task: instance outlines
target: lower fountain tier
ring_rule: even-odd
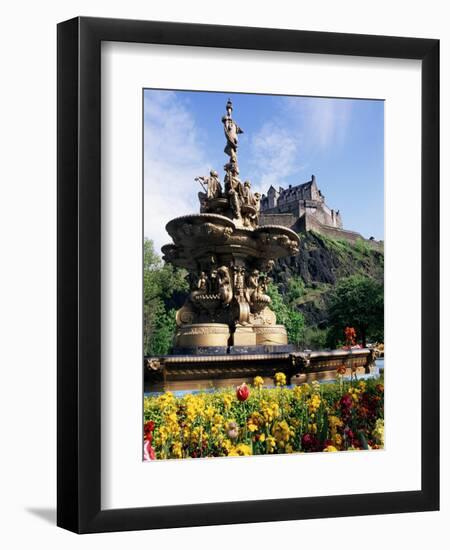
[[[252,351],[247,347],[247,354],[227,353],[212,355],[200,355],[184,354],[156,357],[145,357],[144,362],[144,388],[146,392],[195,390],[234,387],[244,382],[250,385],[256,376],[262,377],[266,386],[274,386],[274,377],[277,372],[284,372],[288,385],[297,385],[315,380],[334,380],[338,370],[342,373],[342,367],[346,367],[344,376],[348,376],[352,373],[361,374],[375,373],[377,369],[375,365],[376,353],[369,349],[304,352],[295,351],[265,352]]]
[[[237,325],[234,331],[230,332],[229,325],[220,323],[198,323],[194,324],[185,324],[178,327],[175,337],[175,348],[195,350],[199,348],[226,348],[229,346],[286,346],[288,342],[286,328],[282,325]]]

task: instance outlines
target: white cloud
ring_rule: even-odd
[[[300,173],[305,167],[306,160],[316,151],[322,152],[329,148],[342,144],[345,138],[351,114],[351,102],[334,99],[322,98],[299,98],[289,97],[281,99],[279,109],[260,129],[252,138],[250,147],[251,155],[251,162],[257,188],[265,192],[270,185],[282,185],[287,177]]]
[[[326,149],[342,143],[346,135],[351,114],[351,101],[339,99],[327,98],[296,98],[290,97],[285,99],[283,105],[283,109],[287,118],[290,122],[292,126],[301,132],[305,141],[311,149]]]
[[[197,192],[201,189],[193,179],[197,176],[206,174],[210,166],[204,154],[205,147],[194,119],[185,105],[173,92],[152,91],[146,92],[144,104],[144,235],[154,241],[156,251],[160,252],[161,246],[172,241],[164,228],[170,219],[199,211]]]
[[[251,163],[256,181],[256,187],[260,190],[266,190],[271,185],[275,186],[288,176],[298,171],[299,167],[297,161],[299,150],[299,143],[295,136],[285,128],[278,126],[277,123],[269,121],[263,125],[259,132],[253,138],[251,144]]]

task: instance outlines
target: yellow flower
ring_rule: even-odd
[[[384,420],[380,418],[376,420],[375,427],[372,433],[375,438],[381,447],[384,447]]]
[[[247,425],[248,429],[252,432],[256,431],[263,425],[264,421],[261,415],[257,412],[253,412],[250,416],[248,420]]]
[[[205,414],[206,418],[210,421],[212,420],[215,415],[215,409],[210,404],[206,409]]]
[[[264,384],[264,379],[260,376],[256,376],[253,381],[253,385],[258,388],[262,388]]]
[[[230,440],[226,439],[225,439],[222,441],[222,445],[227,455],[228,455],[233,446]]]
[[[181,442],[178,441],[174,443],[172,447],[172,455],[176,458],[182,458],[182,449]]]
[[[273,453],[274,450],[276,446],[276,441],[274,437],[272,436],[268,436],[266,440],[266,443],[267,449],[269,453]]]
[[[233,396],[230,394],[228,393],[223,395],[222,399],[225,409],[228,410],[231,408],[232,400],[233,402]]]
[[[261,406],[261,413],[265,422],[269,423],[273,421],[274,417],[278,416],[278,412],[279,408],[277,403],[269,403],[266,401],[262,401]]]
[[[362,391],[361,389],[353,388],[349,388],[348,392],[354,401],[357,402],[360,394],[362,393]]]
[[[337,448],[331,445],[328,445],[324,450],[324,452],[337,452],[338,450]]]
[[[317,393],[313,393],[311,397],[307,402],[310,415],[312,415],[317,412],[320,407],[321,403],[321,397]]]
[[[215,425],[214,424],[211,428],[211,433],[213,437],[217,437],[218,436],[220,432],[219,428]]]
[[[252,450],[250,446],[242,443],[231,448],[228,454],[228,456],[248,456],[252,455]]]
[[[167,422],[177,423],[178,422],[176,413],[174,412],[172,413],[170,413],[166,419]]]
[[[291,418],[290,421],[291,424],[294,429],[299,427],[301,424],[301,420],[298,418]]]
[[[281,420],[283,421],[276,423],[272,430],[272,434],[275,438],[278,443],[284,442],[288,441],[291,435],[294,435],[294,432],[285,420]]]
[[[338,427],[342,427],[343,426],[343,422],[342,421],[339,417],[332,415],[331,414],[328,418],[328,422],[331,429],[334,429]]]
[[[275,381],[277,386],[282,386],[286,385],[286,376],[285,374],[281,372],[277,372],[275,375]]]
[[[296,386],[293,390],[294,395],[297,399],[301,399],[303,397],[308,395],[310,390],[309,385],[307,384],[301,384],[300,386]]]

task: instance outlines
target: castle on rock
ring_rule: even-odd
[[[336,239],[341,239],[353,243],[361,239],[365,241],[374,248],[379,248],[382,244],[372,239],[365,239],[360,233],[350,230],[344,229],[341,215],[339,211],[330,208],[325,202],[325,197],[318,187],[316,179],[313,174],[310,181],[294,186],[290,185],[285,188],[279,186],[277,190],[272,184],[266,194],[261,195],[259,225],[279,225],[287,227],[299,233],[312,230],[318,233],[326,235]]]

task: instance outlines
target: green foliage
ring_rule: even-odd
[[[176,313],[176,309],[171,309],[168,311],[163,310],[159,316],[155,319],[155,328],[151,345],[151,355],[163,355],[168,353],[172,345],[172,342],[176,327],[175,317]]]
[[[354,248],[360,253],[366,256],[370,256],[371,250],[370,246],[367,242],[362,239],[358,238],[354,244]]]
[[[173,335],[175,330],[175,310],[167,308],[165,304],[177,292],[187,292],[188,288],[185,271],[175,268],[169,264],[164,264],[154,250],[153,242],[148,239],[144,239],[144,272],[143,276],[144,290],[144,355],[158,355],[167,354],[172,344]]]
[[[381,251],[374,249],[368,241],[362,238],[357,238],[353,243],[341,238],[336,239],[324,234],[321,234],[311,231],[311,233],[316,241],[320,242],[326,250],[337,255],[342,260],[351,260],[357,263],[361,262],[366,263],[368,259],[379,261]],[[381,248],[381,244],[377,245]]]
[[[362,341],[364,347],[368,337],[383,341],[384,323],[384,286],[371,278],[359,275],[355,275],[339,281],[332,295],[329,309],[330,321],[333,329],[330,333],[331,340],[335,342],[338,338],[342,338],[342,332],[346,325],[356,328],[358,338]]]
[[[305,292],[305,287],[304,283],[301,278],[297,277],[293,277],[289,279],[287,288],[286,299],[289,305],[293,305],[299,302],[299,301],[303,296]]]
[[[322,329],[315,326],[310,326],[305,328],[304,332],[303,341],[303,347],[306,349],[318,350],[323,349],[327,347],[329,329]]]
[[[272,283],[270,283],[267,292],[272,301],[271,306],[270,306],[276,315],[278,324],[283,324],[287,331],[289,343],[297,345],[302,341],[305,324],[303,315],[291,306],[285,302],[277,287]]]
[[[315,240],[321,243],[326,250],[333,252],[342,257],[346,255],[354,255],[354,246],[347,241],[343,239],[335,239],[329,236],[324,234],[311,231],[311,233]]]

